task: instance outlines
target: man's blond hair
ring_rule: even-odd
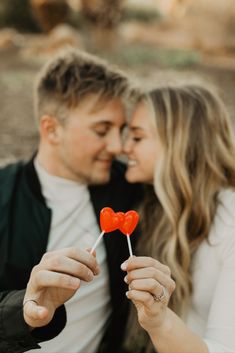
[[[97,94],[100,100],[104,101],[116,98],[120,98],[125,101],[129,97],[133,97],[137,92],[134,88],[130,88],[128,77],[115,67],[110,65],[103,60],[95,56],[79,50],[71,49],[59,54],[46,64],[40,72],[37,79],[35,87],[35,114],[38,121],[42,115],[46,114],[57,117],[61,122],[66,121],[67,111],[78,106],[85,98],[91,94]]]

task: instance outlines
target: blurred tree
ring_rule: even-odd
[[[66,0],[30,0],[31,5],[36,19],[40,27],[43,31],[48,32],[58,25],[58,24],[66,22],[68,16],[69,10],[69,6]]]
[[[0,18],[2,13],[3,22],[0,20],[0,25],[5,26],[11,26],[20,29],[33,31],[41,29],[46,32],[48,32],[61,23],[67,22],[71,23],[71,13],[70,0],[0,0]],[[88,45],[89,49],[97,48],[98,49],[109,50],[114,48],[117,46],[118,38],[117,31],[122,13],[124,0],[74,0],[79,3],[81,16],[79,18],[83,24],[85,34],[88,34]],[[78,23],[73,22],[74,26],[78,27]]]
[[[90,33],[90,40],[92,41],[91,45],[96,47],[100,49],[104,49],[108,50],[112,49],[116,46],[117,42],[117,28],[121,17],[122,11],[122,6],[123,0],[81,0],[81,12],[89,27]]]
[[[39,29],[34,19],[32,14],[30,5],[28,0],[1,0],[0,13],[0,27],[13,27],[19,30],[26,31],[38,31]]]

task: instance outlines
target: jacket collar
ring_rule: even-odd
[[[92,202],[98,223],[99,223],[99,218],[100,210],[104,207],[109,206],[115,209],[119,209],[119,205],[118,198],[115,202],[112,196],[115,180],[117,176],[117,172],[116,169],[120,169],[122,174],[124,173],[125,167],[122,163],[114,162],[113,167],[111,171],[111,182],[101,185],[92,185],[88,186],[91,198],[91,202]],[[25,168],[26,177],[29,188],[33,195],[42,203],[46,206],[45,200],[42,194],[41,185],[36,171],[34,165],[34,159],[36,155],[35,155],[26,163]]]

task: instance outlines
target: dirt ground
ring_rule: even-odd
[[[33,83],[37,72],[42,65],[43,61],[31,58],[30,60],[21,57],[17,49],[13,48],[7,50],[5,49],[0,51],[0,147],[0,164],[19,159],[25,159],[31,156],[37,145],[38,137],[36,125],[33,114]],[[174,69],[157,64],[147,64],[139,65],[138,68],[132,68],[124,67],[139,79],[140,83],[148,86],[152,86],[166,82],[181,80],[187,81],[192,80],[207,82],[218,87],[221,93],[233,120],[233,124],[235,129],[235,70],[226,66],[213,64],[213,58],[186,68]]]

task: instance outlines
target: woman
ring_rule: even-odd
[[[130,328],[127,332],[127,347],[136,352],[151,352],[150,344],[146,345],[146,337],[142,338],[140,325],[146,330],[151,339],[154,349],[161,353],[221,353],[235,352],[235,171],[235,144],[229,120],[224,106],[218,97],[207,89],[199,86],[187,85],[178,87],[168,87],[155,89],[141,98],[130,122],[129,134],[123,150],[128,155],[128,166],[126,177],[129,182],[143,182],[147,184],[146,200],[142,210],[143,232],[138,253],[148,256],[132,257],[121,266],[127,273],[125,280],[129,287],[127,297],[134,303],[137,310],[139,324],[131,319]]]

